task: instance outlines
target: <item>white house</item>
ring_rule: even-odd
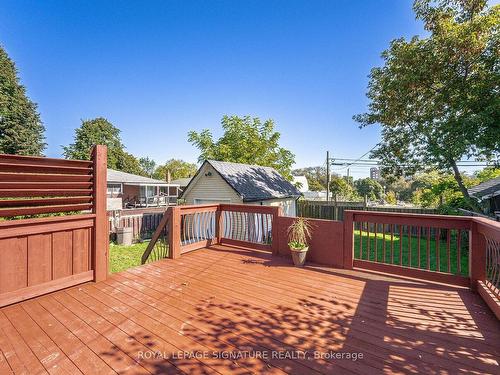
[[[300,191],[290,182],[283,177],[273,168],[253,165],[225,162],[210,160],[206,160],[184,190],[181,197],[189,204],[231,203],[236,204],[248,204],[278,206],[282,207],[284,215],[291,216],[296,216],[296,201],[301,195]]]
[[[302,193],[309,191],[309,187],[308,182],[306,176],[302,175],[300,176],[292,176],[293,180],[292,181],[293,184],[298,187],[298,190]]]

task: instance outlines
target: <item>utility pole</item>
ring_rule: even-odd
[[[330,175],[330,164],[329,151],[327,151],[326,156],[326,200],[328,203],[329,199],[329,193]]]

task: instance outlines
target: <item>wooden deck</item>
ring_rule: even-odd
[[[113,275],[105,281],[78,286],[0,309],[0,373],[53,373],[88,374],[129,373],[133,374],[220,373],[226,374],[253,373],[335,374],[350,373],[366,374],[389,373],[499,373],[500,325],[479,296],[466,289],[383,276],[371,273],[312,266],[301,269],[293,268],[287,259],[272,257],[268,253],[217,246],[186,254],[176,260],[163,260]],[[334,354],[343,355],[344,359],[327,358]]]

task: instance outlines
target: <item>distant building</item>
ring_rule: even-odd
[[[130,208],[163,207],[176,204],[180,188],[178,184],[169,183],[165,181],[159,180],[115,170],[107,168],[107,207],[108,211],[120,210]]]
[[[380,179],[380,169],[377,167],[371,167],[370,170],[370,178],[376,180]]]
[[[493,216],[496,212],[500,212],[500,177],[498,177],[487,181],[468,189],[469,194],[477,198],[480,202],[483,209],[486,214]]]
[[[292,179],[292,184],[296,186],[302,194],[308,191],[309,191],[309,187],[308,182],[306,176],[302,176],[304,175],[300,176],[292,176],[293,180]]]
[[[304,199],[309,200],[326,201],[326,190],[324,191],[307,191],[303,193]]]
[[[210,160],[206,160],[184,190],[181,196],[187,204],[203,204],[224,203],[261,205],[282,207],[285,216],[296,216],[296,200],[301,196],[301,192],[290,182],[285,179],[274,168],[251,165]]]
[[[185,178],[181,178],[174,180],[171,181],[171,184],[175,184],[179,185],[180,189],[183,191],[188,185],[192,178],[193,177],[189,177]]]

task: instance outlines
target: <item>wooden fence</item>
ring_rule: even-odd
[[[342,221],[344,218],[344,212],[347,210],[360,210],[382,212],[407,213],[414,214],[436,214],[439,212],[434,209],[403,207],[388,207],[366,206],[364,202],[326,202],[299,200],[297,203],[297,216],[300,216],[310,218]]]
[[[115,234],[117,228],[132,228],[132,234],[134,242],[150,239],[152,235],[158,226],[163,216],[164,211],[160,212],[156,212],[146,213],[148,212],[132,215],[122,214],[119,216],[108,216],[109,224],[109,230],[111,235]]]
[[[0,222],[0,307],[39,295],[91,280],[102,280],[106,278],[108,270],[108,241],[106,213],[106,147],[97,145],[93,151],[91,161],[66,160],[12,155],[0,155],[0,217],[8,219]]]

